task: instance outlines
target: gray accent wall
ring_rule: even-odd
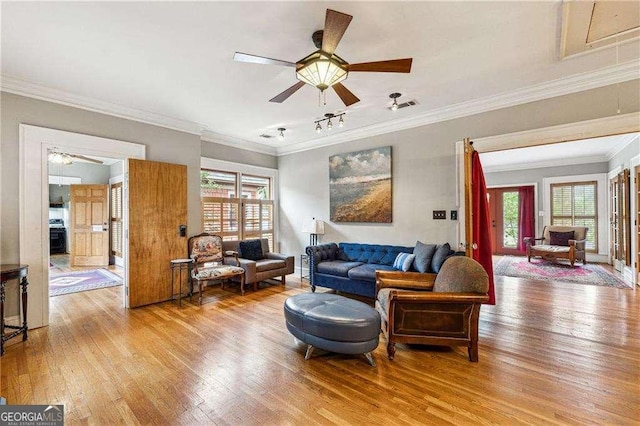
[[[418,240],[431,243],[456,242],[457,222],[449,219],[449,211],[456,206],[456,180],[455,143],[466,137],[479,138],[600,118],[616,114],[618,92],[623,113],[639,111],[640,99],[636,96],[640,88],[638,79],[620,84],[619,92],[614,85],[502,109],[373,137],[355,140],[350,142],[282,156],[278,160],[280,195],[280,231],[281,251],[293,254],[303,253],[310,236],[301,232],[304,221],[314,217],[325,221],[325,235],[321,238],[322,242],[349,242],[412,245]],[[391,145],[392,149],[393,199],[393,224],[359,224],[333,223],[329,221],[329,155]],[[432,220],[432,210],[447,210],[447,220]]]
[[[202,157],[228,161],[244,164],[275,169],[278,163],[276,156],[233,147],[227,145],[206,141],[201,142]]]
[[[542,235],[542,231],[544,226],[543,217],[538,216],[538,212],[543,210],[543,201],[544,195],[543,178],[602,173],[608,173],[608,163],[606,162],[572,165],[527,169],[523,168],[518,170],[497,172],[485,172],[485,180],[488,187],[494,187],[509,186],[529,184],[537,183],[537,201],[536,222],[537,236]]]

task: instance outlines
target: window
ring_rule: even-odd
[[[586,250],[592,252],[597,251],[598,220],[597,211],[597,181],[587,181],[585,182],[561,183],[551,184],[551,225],[578,226],[589,227],[586,240]]]
[[[122,257],[122,231],[123,227],[122,218],[123,211],[122,206],[122,182],[111,185],[110,192],[111,203],[110,207],[111,235],[111,253],[113,256]]]
[[[215,170],[202,169],[201,174],[201,188],[203,223],[204,231],[219,235],[225,240],[236,240],[262,238],[268,239],[270,250],[274,250],[274,203],[272,191],[272,181],[271,177]],[[242,194],[239,199],[235,194]]]

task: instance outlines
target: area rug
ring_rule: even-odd
[[[503,256],[498,262],[494,264],[494,275],[522,278],[535,280],[560,281],[581,284],[603,286],[630,289],[631,287],[598,264],[592,264],[582,265],[582,263],[578,263],[573,267],[568,263],[556,263],[537,258],[532,258],[530,264],[525,257]]]
[[[50,292],[50,296],[55,296],[85,291],[122,285],[122,278],[104,269],[96,269],[94,270],[89,270],[64,273],[51,274],[49,284]]]

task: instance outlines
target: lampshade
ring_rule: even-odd
[[[324,235],[325,232],[324,227],[324,221],[320,220],[316,220],[315,218],[305,223],[303,226],[302,232],[307,233],[319,235]]]
[[[347,71],[346,67],[347,63],[335,54],[330,56],[319,50],[297,62],[304,64],[296,71],[296,75],[299,80],[316,87],[322,91],[343,80],[347,77]]]

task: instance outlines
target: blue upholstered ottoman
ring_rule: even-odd
[[[346,354],[364,354],[371,365],[376,366],[370,353],[378,347],[381,322],[380,314],[373,308],[364,303],[333,294],[319,293],[306,293],[289,297],[284,303],[284,311],[287,329],[298,339],[308,345],[305,359],[309,359],[314,349],[318,348],[328,351]]]

